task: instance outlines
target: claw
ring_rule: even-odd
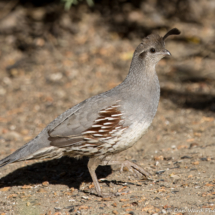
[[[137,165],[129,161],[124,161],[121,165],[120,171],[121,173],[123,172],[123,168],[126,167],[127,167],[129,171],[133,173],[135,177],[141,176],[144,175],[148,178],[150,175],[149,173],[144,170],[144,169]]]

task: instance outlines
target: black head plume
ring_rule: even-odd
[[[164,41],[168,36],[173,35],[179,35],[181,32],[176,28],[174,28],[172,29],[165,34],[163,38]]]

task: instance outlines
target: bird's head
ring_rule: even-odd
[[[161,37],[157,34],[152,34],[144,38],[143,40],[137,48],[136,48],[134,56],[137,57],[138,61],[146,62],[150,64],[157,64],[163,57],[171,55],[171,53],[167,50],[165,48],[165,40],[168,36],[173,35],[179,35],[180,33],[180,31],[176,28],[174,28],[167,32],[164,37]]]

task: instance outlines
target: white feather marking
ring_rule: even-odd
[[[128,128],[122,128],[121,131],[122,132]]]
[[[92,145],[90,144],[83,144],[85,145],[81,145],[80,148],[88,147],[92,147]]]
[[[104,123],[103,125],[112,125],[112,123],[110,122],[106,122],[108,123]]]
[[[53,157],[61,157],[63,154],[65,150],[65,149],[52,146],[48,147],[46,147],[39,150],[27,157],[25,159],[37,158],[37,159],[49,157],[51,158],[51,157],[55,158]]]
[[[95,122],[105,121],[104,120],[106,119],[104,118],[100,119],[96,119]]]
[[[106,110],[102,110],[98,112],[100,113],[108,113],[107,109]]]
[[[101,137],[104,135],[98,134],[93,134],[93,136],[98,137],[96,136]]]
[[[97,132],[95,131],[86,131],[81,134],[92,134]]]
[[[112,130],[112,131],[108,133],[111,134],[115,132],[116,132],[116,130]]]
[[[107,130],[99,130],[99,132],[107,132]]]
[[[112,120],[116,120],[116,118],[106,117],[105,119],[112,121]]]
[[[108,137],[104,138],[100,138],[100,141],[105,140],[111,139],[113,137]]]
[[[112,114],[114,115],[110,115],[113,117],[122,116],[122,114]]]
[[[92,125],[92,127],[101,127],[103,125]]]
[[[112,110],[114,108],[111,107],[106,109],[104,110]]]

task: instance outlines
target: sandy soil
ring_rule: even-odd
[[[76,160],[72,158],[65,157],[55,160],[21,162],[9,165],[0,170],[0,215],[25,215],[106,214],[178,214],[210,214],[215,213],[215,173],[214,169],[215,157],[214,113],[215,109],[215,77],[214,73],[215,63],[215,30],[213,21],[215,17],[213,1],[198,1],[197,5],[190,3],[190,14],[185,9],[183,17],[180,11],[175,14],[169,5],[164,11],[162,3],[155,8],[152,2],[143,1],[140,5],[122,4],[122,10],[115,10],[112,15],[108,13],[108,6],[103,14],[102,5],[96,4],[93,10],[84,5],[73,8],[70,13],[58,11],[57,6],[32,7],[24,5],[19,5],[6,16],[2,14],[0,22],[0,159],[10,154],[37,135],[47,124],[64,111],[92,95],[103,92],[112,88],[121,82],[127,75],[133,52],[143,36],[154,31],[162,35],[172,27],[178,27],[182,32],[181,36],[170,38],[166,43],[166,48],[172,53],[172,57],[161,61],[156,68],[159,77],[161,88],[161,98],[156,116],[149,130],[135,146],[124,153],[125,159],[132,160],[147,169],[152,175],[152,181],[134,177],[127,169],[120,175],[118,166],[98,167],[97,174],[103,191],[121,191],[122,195],[115,198],[101,198],[91,194],[95,192],[87,167],[87,158]],[[46,16],[55,14],[53,22],[44,22]]]

